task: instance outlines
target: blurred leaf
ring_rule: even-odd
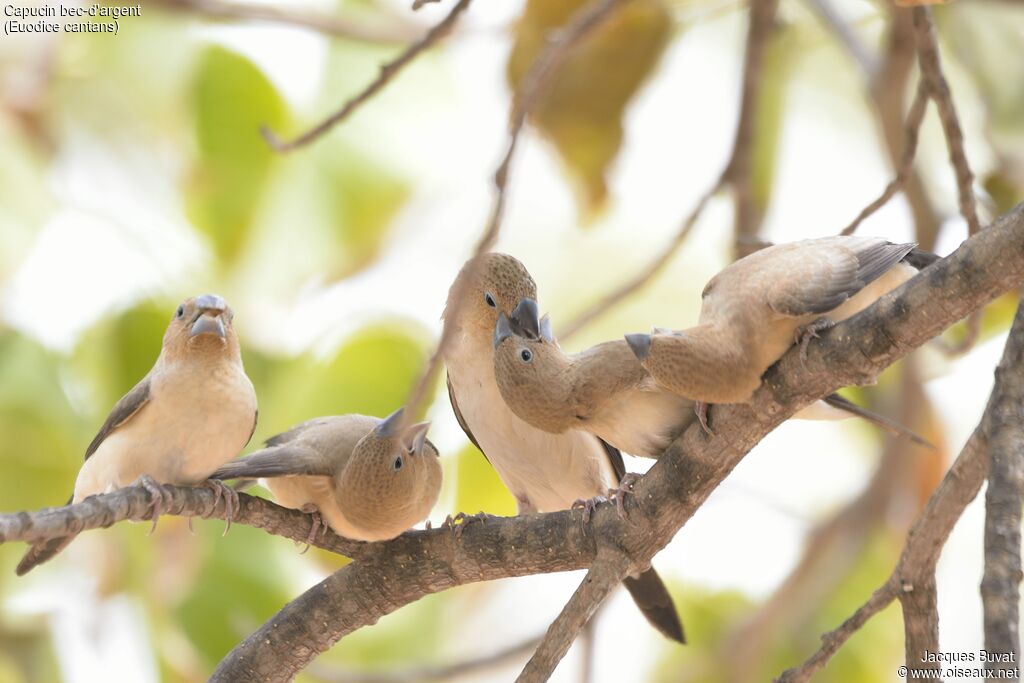
[[[259,134],[260,125],[278,129],[285,118],[285,107],[278,93],[259,69],[244,57],[220,47],[209,47],[203,54],[198,64],[192,87],[199,158],[193,174],[194,216],[196,223],[211,239],[219,256],[230,261],[236,257],[243,244],[276,154]]]
[[[654,72],[668,43],[672,29],[672,14],[661,0],[636,0],[627,4],[577,46],[553,75],[549,86],[534,108],[531,121],[553,144],[580,186],[582,209],[591,214],[601,209],[607,197],[606,173],[619,152],[623,136],[622,118],[628,105],[646,79]],[[507,68],[509,83],[516,89],[526,75],[554,29],[564,26],[576,10],[585,4],[583,0],[552,2],[545,0],[528,0],[525,11],[516,27],[514,44]]]
[[[473,444],[469,444],[458,453],[456,461],[457,471],[457,487],[454,512],[463,512],[470,514],[482,511],[501,516],[514,516],[517,511],[515,500],[501,481],[497,473],[478,449]]]

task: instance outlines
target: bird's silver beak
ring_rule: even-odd
[[[430,421],[425,421],[412,425],[406,429],[403,436],[403,441],[408,451],[415,456],[419,456],[424,453],[426,442],[426,435],[430,425]]]
[[[538,304],[534,299],[526,297],[520,300],[511,315],[511,320],[522,333],[525,338],[535,340],[540,338],[540,330],[541,324]]]
[[[196,312],[189,336],[193,337],[203,334],[213,334],[222,339],[227,335],[223,315],[227,308],[225,300],[220,296],[212,294],[203,294],[196,298],[195,303]]]
[[[635,355],[641,362],[649,356],[651,344],[651,335],[639,333],[625,335],[625,339]]]
[[[500,313],[496,324],[493,339],[493,346],[496,350],[504,340],[514,335],[514,333],[509,320],[504,313]]]
[[[549,343],[554,343],[554,337],[551,320],[549,315],[545,314],[540,320],[539,331],[540,337],[545,341]]]
[[[382,438],[390,438],[397,434],[399,428],[402,422],[405,407],[401,407],[388,416],[380,423],[376,427],[374,431],[376,435]]]

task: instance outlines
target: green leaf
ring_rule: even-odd
[[[245,242],[253,215],[258,205],[276,154],[263,139],[259,131],[261,124],[278,130],[285,119],[285,107],[278,93],[260,70],[244,57],[220,47],[211,47],[206,50],[199,61],[191,89],[195,115],[195,129],[199,156],[192,175],[193,217],[198,226],[210,237],[220,257],[229,261],[235,258]]]
[[[661,0],[635,0],[622,8],[577,46],[551,78],[549,86],[536,104],[531,121],[553,144],[570,171],[580,191],[582,208],[589,214],[601,209],[607,198],[606,174],[617,156],[623,140],[622,120],[625,110],[644,82],[655,70],[668,43],[672,30],[672,15]],[[524,13],[516,28],[515,41],[509,60],[507,72],[510,84],[516,89],[530,69],[554,29],[564,26],[577,9],[584,5],[583,0],[552,2],[548,0],[529,0]]]

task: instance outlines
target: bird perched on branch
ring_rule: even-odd
[[[801,353],[806,354],[806,344],[820,332],[857,313],[939,258],[916,248],[916,243],[895,244],[878,237],[836,236],[777,245],[760,250],[728,266],[709,281],[702,294],[702,306],[698,326],[677,332],[626,335],[626,340],[645,369],[665,388],[698,402],[698,413],[704,424],[703,408],[709,403],[738,403],[747,402],[760,384],[763,373],[795,343],[801,344]]]
[[[557,434],[539,429],[516,416],[503,401],[495,376],[492,341],[495,325],[500,314],[510,315],[523,299],[536,299],[536,284],[523,264],[512,256],[496,253],[483,254],[476,265],[468,261],[451,287],[445,316],[455,335],[445,353],[449,395],[455,415],[471,442],[480,449],[514,497],[520,514],[566,509],[614,490],[626,474],[621,452],[585,431],[572,430]],[[648,621],[668,638],[685,643],[683,629],[669,593],[653,568],[623,582]]]
[[[496,379],[504,401],[515,414],[535,427],[554,433],[575,429],[585,430],[630,455],[657,458],[695,419],[695,402],[666,389],[652,378],[624,339],[605,342],[573,355],[564,353],[554,337],[549,316],[539,317],[536,302],[524,298],[513,312],[511,320],[499,314],[494,335],[494,366]],[[836,395],[832,395],[796,414],[797,419],[839,419],[861,416],[891,431],[921,441],[920,437],[894,422],[860,407]]]
[[[188,485],[205,484],[226,497],[230,519],[235,493],[219,482],[208,482],[209,475],[243,449],[254,431],[257,418],[257,401],[254,389],[243,368],[238,337],[233,326],[233,312],[220,296],[206,294],[185,300],[175,312],[165,334],[160,354],[148,374],[118,401],[85,452],[85,461],[77,477],[71,502],[78,502],[91,495],[107,492],[138,482],[153,494],[153,526],[169,500],[161,484]],[[59,553],[74,537],[60,537],[32,546],[15,569],[20,576]]]
[[[338,534],[354,540],[375,541],[392,539],[426,518],[439,496],[442,476],[436,448],[426,437],[429,421],[402,427],[403,408],[384,419],[360,415],[321,417],[303,423],[268,440],[264,449],[226,464],[211,476],[216,479],[263,479],[279,504],[314,515],[309,541],[314,539],[322,520]]]

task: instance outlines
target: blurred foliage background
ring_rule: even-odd
[[[550,30],[561,25],[582,0],[479,3],[441,49],[425,56],[353,119],[301,152],[279,156],[258,135],[262,124],[285,136],[311,124],[375,76],[377,66],[448,11],[434,5],[413,16],[404,2],[325,0],[315,5],[280,3],[278,9],[341,17],[367,30],[346,38],[239,18],[217,21],[203,14],[204,2],[144,2],[143,17],[122,19],[119,36],[4,36],[0,51],[0,509],[11,511],[61,504],[71,489],[85,447],[111,406],[153,364],[169,314],[184,296],[215,290],[235,305],[247,369],[260,397],[260,423],[252,445],[310,416],[356,412],[384,415],[403,403],[433,344],[446,289],[483,222],[490,173],[503,145],[509,86],[520,81]],[[685,650],[660,643],[619,596],[597,624],[593,680],[764,681],[801,660],[888,575],[906,529],[984,404],[991,350],[973,365],[923,353],[854,397],[906,422],[942,446],[938,455],[913,452],[857,425],[784,428],[767,440],[746,479],[777,482],[753,492],[740,481],[690,524],[658,563],[674,585],[692,642]],[[530,122],[539,140],[517,164],[507,236],[500,244],[535,268],[546,304],[564,320],[647,261],[724,162],[735,116],[747,8],[731,0],[635,0],[566,62]],[[201,681],[230,648],[291,598],[346,560],[237,526],[223,538],[221,523],[167,518],[151,538],[145,525],[124,525],[84,535],[60,558],[22,580],[12,573],[23,546],[0,545],[0,683],[63,680]],[[753,153],[752,185],[767,240],[836,233],[892,175],[867,83],[822,14],[823,0],[783,0],[768,53]],[[944,54],[988,217],[1022,200],[1024,188],[1024,11],[1014,3],[992,1],[936,7]],[[571,590],[576,577],[538,577],[435,595],[345,639],[299,680],[331,680],[341,669],[415,666],[489,652],[543,630]],[[576,347],[656,323],[678,325],[693,319],[702,282],[730,259],[730,209],[720,201],[673,265],[646,290],[573,341]],[[512,514],[515,506],[483,458],[460,435],[440,390],[431,413],[445,458],[446,489],[434,521],[458,510]],[[891,681],[903,654],[899,614],[890,608],[855,637],[815,681]],[[930,116],[917,165],[943,226],[938,245],[952,248],[963,236],[941,135]],[[841,22],[871,53],[882,53],[897,21],[886,3],[834,0]],[[912,237],[912,213],[900,198],[860,232]],[[986,312],[982,335],[995,350],[1017,302],[1008,296]],[[780,454],[811,442],[842,464],[831,470]],[[935,392],[979,398],[953,420]],[[816,202],[795,165],[828,185]],[[569,655],[557,680],[573,680],[585,669]],[[773,510],[780,535],[747,522]],[[478,672],[472,680],[509,680],[512,669]],[[947,582],[971,575],[971,564],[947,571]],[[830,154],[847,134],[852,156]],[[925,392],[924,385],[943,375],[954,379]],[[765,545],[751,548],[744,526]],[[777,484],[801,477],[802,489]]]

